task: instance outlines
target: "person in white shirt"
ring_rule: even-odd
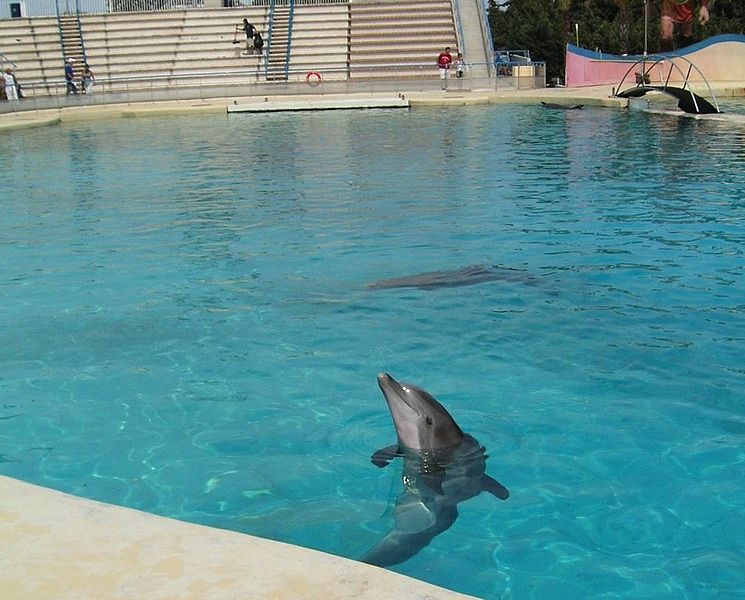
[[[3,76],[6,94],[6,98],[10,101],[19,99],[18,92],[15,79],[12,68],[9,67],[4,70]]]

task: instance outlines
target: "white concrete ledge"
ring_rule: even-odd
[[[185,523],[133,510],[79,498],[5,477],[0,478],[0,597],[15,600],[106,600],[110,599],[157,600],[193,599],[206,600],[238,599],[315,600],[355,599],[360,600],[465,600],[469,597],[368,565],[315,551],[242,534]]]
[[[251,113],[264,112],[319,110],[365,109],[376,108],[409,108],[409,101],[400,98],[370,97],[360,97],[336,98],[316,98],[309,100],[289,100],[274,102],[253,102],[241,104],[228,104],[227,113],[238,113],[247,112]]]

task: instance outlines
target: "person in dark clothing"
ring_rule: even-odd
[[[66,95],[71,95],[69,94],[77,95],[78,91],[77,87],[74,81],[74,68],[73,70],[74,58],[68,58],[65,64],[64,71],[67,89],[66,90]]]
[[[261,55],[263,49],[264,43],[263,39],[259,31],[256,29],[253,40],[254,52]]]
[[[236,33],[239,31],[243,31],[245,35],[246,44],[245,49],[241,54],[246,55],[253,53],[254,45],[254,37],[257,32],[256,28],[245,18],[242,20],[242,24],[236,26]]]

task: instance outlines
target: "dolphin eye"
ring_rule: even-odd
[[[427,425],[431,426],[433,423],[433,421],[431,417],[430,416],[426,416],[425,420]]]

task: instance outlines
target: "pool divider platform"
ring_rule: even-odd
[[[227,105],[227,113],[247,113],[293,111],[370,109],[379,108],[398,108],[402,109],[410,107],[409,100],[399,97],[392,98],[368,97],[355,97],[353,98],[311,98],[313,99],[259,101],[243,104],[236,103]]]

